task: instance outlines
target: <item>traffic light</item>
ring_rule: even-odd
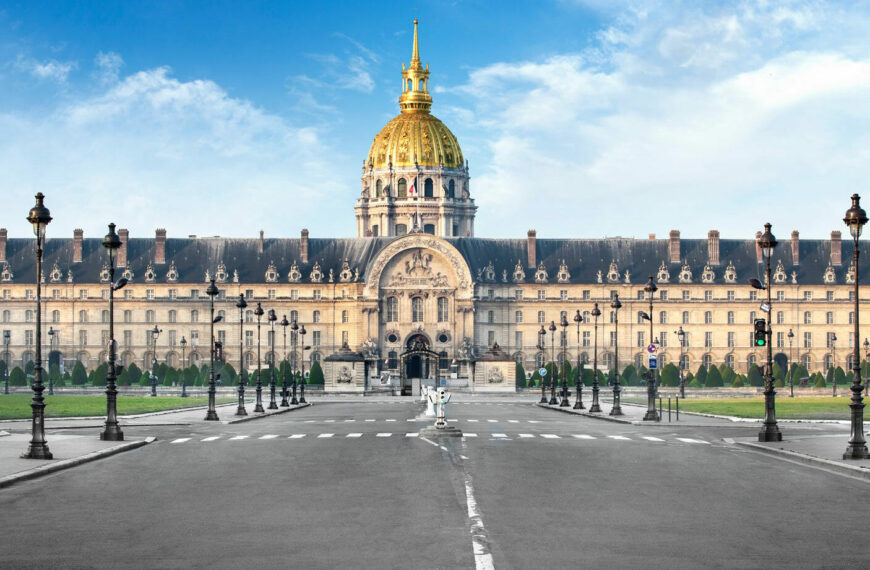
[[[754,338],[755,346],[761,347],[765,346],[767,341],[766,336],[766,321],[763,319],[756,319],[754,322]]]

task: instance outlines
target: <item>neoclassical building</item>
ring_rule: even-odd
[[[203,291],[213,277],[220,289],[215,310],[225,318],[215,327],[227,361],[253,369],[257,364],[257,326],[253,311],[257,304],[306,327],[304,365],[323,360],[329,389],[360,390],[378,386],[387,371],[397,378],[440,377],[475,389],[514,390],[513,361],[521,361],[529,371],[551,356],[592,361],[594,344],[592,310],[596,302],[603,313],[598,324],[599,362],[604,369],[613,366],[618,344],[619,366],[645,363],[645,348],[651,341],[660,344],[660,362],[682,362],[688,368],[727,362],[740,372],[767,358],[752,342],[753,319],[763,317],[760,294],[748,286],[749,278],[763,278],[765,265],[755,238],[728,240],[712,229],[704,239],[684,239],[677,229],[664,238],[538,239],[536,231],[495,239],[474,237],[475,204],[470,196],[469,169],[455,135],[430,112],[429,70],[420,61],[415,21],[412,59],[402,71],[401,111],[375,137],[363,166],[361,194],[355,205],[357,238],[312,237],[305,228],[297,238],[172,238],[161,228],[151,237],[132,237],[122,228],[117,274],[130,279],[115,301],[115,330],[122,362],[149,366],[155,350],[158,359],[178,367],[182,360],[181,339],[186,339],[186,362],[203,362],[209,358],[209,301]],[[826,240],[801,240],[796,230],[778,245],[772,259],[772,344],[779,360],[791,357],[813,371],[835,364],[845,367],[855,340],[852,335],[854,270],[852,243],[835,230]],[[78,229],[70,239],[51,236],[50,226],[42,275],[44,303],[45,354],[68,367],[77,359],[91,368],[105,361],[108,338],[108,269],[101,236],[87,237]],[[0,328],[9,332],[8,361],[15,366],[34,358],[35,284],[34,240],[9,238],[5,229],[0,231]],[[291,331],[261,322],[263,359],[293,359]],[[643,287],[650,275],[658,285],[653,308],[653,339],[639,313],[649,310]],[[564,317],[570,325],[546,336],[541,351],[538,331]],[[618,328],[609,302],[617,293],[622,303]],[[241,316],[234,305],[241,294],[249,305]],[[153,347],[150,332],[155,326],[162,331]],[[683,329],[686,343],[681,347],[676,332]],[[862,275],[869,275],[866,255],[862,260]],[[578,310],[583,318],[578,328],[573,319]]]

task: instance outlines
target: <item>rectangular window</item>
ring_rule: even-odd
[[[645,293],[643,289],[641,289],[637,291],[637,300],[644,300],[645,298]]]
[[[811,324],[812,322],[812,317],[811,312],[807,311],[805,312],[804,313],[804,324]]]
[[[590,300],[591,298],[591,291],[589,290],[583,290],[582,292],[582,296],[583,300]]]
[[[735,333],[733,332],[728,332],[727,335],[727,346],[732,349],[735,345]]]
[[[560,299],[563,300],[567,300],[568,298],[568,291],[566,290],[560,290]]]
[[[267,291],[267,295],[268,299],[275,299],[276,295],[276,290],[274,289],[270,289]]]
[[[254,291],[249,289],[245,291],[245,298],[248,299],[252,299],[254,296]],[[192,290],[191,293],[191,297],[194,297],[193,292]]]
[[[667,312],[665,311],[660,311],[659,316],[659,324],[667,324]]]
[[[755,290],[749,292],[749,300],[752,301],[756,301],[757,299],[757,291],[753,291]]]
[[[132,331],[130,330],[124,330],[123,333],[123,342],[125,347],[130,347],[132,344]]]
[[[82,346],[87,346],[88,342],[87,335],[87,331],[85,330],[80,330],[79,333],[79,344]]]
[[[226,331],[224,330],[220,330],[218,331],[217,332],[217,341],[224,345],[226,344]]]
[[[195,289],[191,289],[190,292],[190,298],[193,299],[197,299],[199,296],[199,290]]]
[[[2,293],[2,297],[3,299],[7,299],[11,298],[11,290],[7,289],[4,289]]]
[[[177,290],[175,289],[169,289],[168,291],[168,295],[169,299],[176,299],[177,297]]]
[[[542,324],[546,322],[545,319],[545,312],[543,311],[538,311],[537,316],[537,322]]]
[[[101,291],[101,299],[106,300],[108,300],[108,290],[105,290],[105,289]]]
[[[776,298],[777,301],[784,301],[785,295],[786,294],[782,291],[777,291]]]
[[[128,300],[133,298],[133,291],[130,289],[125,289],[124,292],[123,298]]]
[[[342,310],[341,315],[341,322],[344,323],[348,323],[349,321],[349,314],[347,310]]]
[[[682,299],[683,301],[687,301],[690,300],[690,291],[686,290],[683,290],[682,293]]]
[[[637,347],[642,347],[646,346],[645,342],[644,341],[644,332],[642,331],[638,331],[637,334]]]
[[[314,323],[320,323],[321,318],[321,314],[319,310],[315,310],[314,312],[313,310],[312,321]]]
[[[146,292],[146,299],[151,300],[153,300],[155,296],[155,291],[152,289],[147,289]]]
[[[705,348],[711,348],[713,345],[713,341],[712,332],[705,332],[705,340],[704,344]]]
[[[30,346],[34,345],[34,331],[32,330],[25,330],[25,345]],[[80,331],[80,333],[86,332],[84,331]]]
[[[493,324],[495,322],[494,317],[494,311],[488,311],[487,314],[487,321],[489,324]]]
[[[294,300],[298,300],[298,290],[296,289],[291,289],[290,294],[290,299],[296,301]]]
[[[776,348],[783,348],[784,346],[785,333],[781,332],[777,332],[776,339]]]
[[[537,290],[537,296],[539,300],[542,300],[546,298],[546,294],[545,290],[539,290],[541,289]]]
[[[735,291],[731,290],[729,290],[728,292],[727,290],[726,297],[727,301],[734,301],[735,299]]]
[[[494,297],[494,290],[492,289],[488,289],[487,292],[487,298],[489,299],[493,299]]]
[[[523,312],[521,311],[516,311],[515,314],[515,323],[522,323],[523,321]]]
[[[711,290],[705,290],[704,293],[704,300],[707,301],[712,301],[713,297],[713,294]]]
[[[199,331],[193,329],[190,333],[191,341],[191,345],[194,346],[198,346],[199,342]]]
[[[519,349],[522,349],[523,345],[523,332],[521,331],[515,331],[515,347]]]
[[[616,342],[616,333],[615,331],[611,331],[609,336],[610,340],[610,346],[615,346]]]
[[[689,319],[690,321],[689,315],[689,311],[683,311],[682,314],[682,324],[689,324]]]
[[[493,346],[495,342],[495,331],[491,330],[487,333],[488,346]]]
[[[667,332],[663,331],[661,331],[659,337],[659,343],[662,348],[664,348],[668,346],[667,341]]]
[[[88,297],[88,290],[86,289],[80,289],[79,292],[79,298],[82,299],[87,299]]]
[[[313,331],[312,334],[312,345],[315,346],[320,346],[321,342],[321,331]]]
[[[169,346],[175,346],[176,344],[176,332],[175,330],[172,330],[168,331],[168,342]]]
[[[253,347],[254,343],[254,331],[249,330],[245,330],[245,346],[251,348],[249,347]]]
[[[341,331],[342,345],[343,346],[349,343],[349,331]]]
[[[812,348],[812,333],[810,332],[805,332],[804,335],[804,348]]]
[[[826,324],[830,324],[829,325],[834,323],[834,317],[833,312],[827,312],[826,315]]]
[[[519,300],[523,299],[523,290],[521,289],[516,289],[514,292],[514,299]]]
[[[315,300],[320,300],[321,298],[321,290],[317,289],[316,289],[312,291],[312,298]]]
[[[583,347],[587,347],[591,346],[591,332],[589,331],[583,331],[582,334],[582,345]]]
[[[804,291],[803,300],[806,301],[811,301],[812,299],[812,291]]]
[[[829,301],[833,301],[834,299],[834,292],[832,291],[826,291],[826,300]]]
[[[660,290],[660,300],[663,301],[667,301],[668,299],[668,291],[666,290]]]
[[[835,341],[836,337],[835,333],[829,332],[827,333],[826,334],[826,346],[827,348],[831,348],[835,346]]]

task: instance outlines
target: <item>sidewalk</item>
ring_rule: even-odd
[[[599,403],[602,411],[594,413],[588,411],[592,401],[591,395],[587,399],[584,394],[583,402],[585,409],[577,410],[573,409],[574,399],[571,399],[571,406],[561,408],[558,404],[554,405],[536,403],[540,408],[607,421],[625,424],[657,426],[665,425],[691,427],[705,427],[733,425],[733,421],[729,418],[720,416],[700,415],[682,411],[677,415],[675,406],[671,407],[670,417],[668,412],[667,403],[663,402],[660,416],[662,421],[647,421],[643,420],[648,406],[621,402],[622,416],[611,416],[612,400],[599,397]],[[762,421],[756,420],[759,425]],[[558,394],[556,399],[560,400]]]
[[[783,434],[783,441],[777,442],[758,442],[757,437],[737,438],[725,438],[726,442],[736,444],[763,453],[775,455],[781,459],[807,464],[852,476],[870,480],[870,459],[858,460],[843,460],[843,454],[846,450],[850,437],[850,433],[847,429],[843,433],[815,435],[792,435],[787,432]]]
[[[105,417],[83,418],[50,418],[45,421],[46,441],[54,458],[50,460],[21,459],[21,454],[26,453],[31,437],[31,420],[9,420],[0,422],[0,489],[18,482],[38,477],[143,446],[156,441],[155,437],[138,438],[121,442],[101,441],[96,431],[87,435],[52,433],[52,430],[77,429],[91,429],[100,430],[104,427]],[[118,416],[122,430],[127,427],[138,427],[207,424],[233,424],[285,413],[308,407],[310,403],[270,410],[256,415],[253,411],[253,401],[245,406],[249,415],[240,417],[234,415],[237,408],[237,403],[216,406],[219,422],[204,421],[207,406],[129,416]]]

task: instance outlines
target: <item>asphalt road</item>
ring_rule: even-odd
[[[541,410],[529,402],[455,403],[449,413],[466,438],[431,440],[419,437],[421,405],[406,399],[393,402],[320,403],[296,412],[231,426],[124,428],[129,437],[157,434],[159,441],[146,447],[0,491],[0,530],[3,568],[481,568],[781,568],[868,568],[866,496],[870,483],[745,450],[727,443],[722,438],[753,435],[755,427],[630,426]]]

